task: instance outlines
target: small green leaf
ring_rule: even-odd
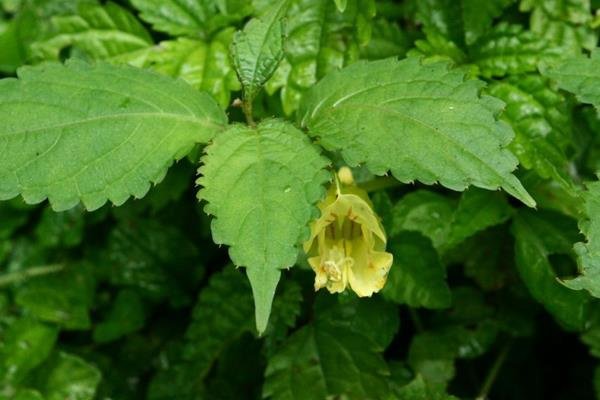
[[[296,110],[304,93],[326,74],[358,60],[361,46],[369,42],[371,35],[371,25],[375,12],[375,0],[348,0],[345,11],[341,14],[332,0],[292,0],[290,5],[286,20],[287,35],[285,43],[285,59],[267,85],[267,91],[272,94],[280,89],[284,112],[289,115]]]
[[[450,306],[451,300],[451,293],[446,281],[446,272],[440,261],[437,253],[428,239],[418,233],[410,232],[404,232],[399,234],[392,239],[388,250],[394,255],[394,263],[390,271],[386,285],[382,292],[384,297],[399,304],[406,304],[411,307],[444,308]]]
[[[96,325],[93,332],[93,338],[96,343],[103,343],[113,341],[123,336],[139,330],[144,326],[145,316],[144,305],[139,295],[134,290],[123,290],[118,293],[105,319]]]
[[[575,250],[577,254],[580,275],[573,279],[562,281],[566,286],[572,289],[577,290],[586,289],[593,297],[600,297],[600,182],[595,182],[587,185],[587,189],[583,195],[585,203],[585,220],[580,222],[580,228],[587,240],[586,242],[576,243]]]
[[[101,379],[101,373],[97,368],[78,357],[64,352],[60,352],[56,354],[44,364],[40,379],[42,382],[40,391],[43,395],[45,400],[93,400],[95,397],[96,389]]]
[[[198,251],[194,243],[175,227],[166,225],[153,220],[133,219],[126,219],[109,233],[108,243],[100,263],[99,272],[106,274],[111,283],[116,286],[135,289],[145,297],[153,301],[167,299],[175,306],[188,303],[194,300],[190,294],[202,277],[204,269],[198,259]],[[100,267],[107,266],[107,271]]]
[[[79,61],[73,61],[64,65],[51,63],[36,67],[26,67],[19,70],[20,79],[7,79],[0,81],[0,147],[4,155],[0,160],[0,199],[8,199],[21,194],[27,203],[38,203],[48,198],[54,209],[60,211],[71,208],[82,201],[88,210],[97,209],[109,199],[119,206],[131,195],[143,198],[153,182],[161,181],[173,160],[185,156],[195,143],[208,141],[226,122],[226,116],[210,96],[196,91],[184,83],[147,71],[105,64],[89,65]]]
[[[560,57],[561,53],[559,48],[551,46],[546,40],[532,32],[525,30],[519,25],[513,25],[505,23],[501,23],[474,44],[470,51],[471,60],[480,68],[481,75],[488,78],[536,71],[539,62],[552,62]]]
[[[69,48],[74,52],[95,59],[105,59],[144,48],[153,43],[149,34],[140,22],[129,11],[114,3],[110,2],[103,6],[88,4],[80,4],[77,14],[56,16],[51,19],[50,32],[32,44],[30,49],[31,57],[36,60],[58,60],[62,50]]]
[[[433,389],[428,387],[426,382],[420,374],[413,381],[397,390],[396,395],[396,400],[458,400],[458,398],[447,394],[443,391],[439,389]]]
[[[343,13],[345,10],[347,6],[348,0],[334,0],[337,7],[339,11]]]
[[[62,212],[56,212],[48,207],[44,211],[38,224],[35,230],[38,245],[53,248],[60,247],[71,248],[81,244],[84,236],[84,229],[85,225],[84,216],[84,211],[81,206]]]
[[[496,119],[503,104],[494,98],[478,94],[483,82],[475,80],[465,80],[464,73],[459,70],[450,70],[446,62],[422,64],[417,58],[408,58],[401,61],[392,59],[370,62],[359,62],[329,75],[315,86],[304,100],[301,110],[302,126],[307,127],[311,135],[319,138],[325,148],[332,151],[340,150],[350,167],[363,163],[376,175],[382,175],[390,171],[399,181],[407,183],[417,180],[427,184],[439,183],[453,190],[463,190],[472,185],[486,189],[502,188],[529,206],[534,206],[535,202],[512,173],[518,161],[506,147],[514,136],[509,126]]]
[[[481,189],[471,188],[463,193],[453,214],[450,224],[450,231],[446,240],[442,247],[443,251],[447,250],[454,247],[473,235],[490,227],[504,222],[510,218],[512,214],[512,210],[505,197],[501,193],[479,190]]]
[[[16,303],[30,314],[41,320],[56,323],[68,330],[82,330],[89,329],[91,324],[89,313],[93,300],[95,285],[94,277],[90,272],[90,268],[85,264],[78,264],[70,268],[55,274],[32,278],[17,290],[15,299]]]
[[[150,68],[162,74],[183,79],[196,89],[207,92],[215,98],[224,109],[229,106],[231,92],[239,90],[240,86],[230,58],[229,51],[234,32],[234,28],[227,28],[212,36],[209,41],[186,38],[164,41],[155,46],[149,47],[143,50],[114,57],[109,60],[114,63],[126,63],[138,67]]]
[[[510,148],[517,156],[522,166],[528,169],[532,169],[543,178],[552,178],[561,184],[567,190],[571,189],[573,185],[568,172],[568,161],[563,148],[573,139],[570,130],[569,110],[565,107],[566,102],[563,96],[550,88],[544,78],[534,75],[529,75],[512,78],[506,81],[496,82],[490,86],[488,92],[492,95],[506,102],[506,108],[501,117],[513,126],[515,133],[515,140],[511,143]]]
[[[596,46],[598,38],[591,25],[592,19],[590,0],[521,0],[520,11],[531,11],[530,22],[531,31],[561,47],[564,55],[575,55],[580,54],[582,49],[591,50]]]
[[[546,308],[566,329],[575,330],[582,330],[587,319],[590,297],[584,292],[572,291],[559,282],[548,257],[553,254],[569,254],[572,250],[572,245],[578,236],[576,228],[570,219],[556,214],[544,214],[540,215],[532,212],[520,211],[514,220],[512,229],[515,236],[515,254],[518,272],[532,296]]]
[[[367,337],[346,329],[341,329],[323,320],[305,327],[293,334],[276,354],[270,358],[266,372],[263,397],[278,400],[300,399],[305,400],[322,400],[330,396],[353,399],[387,399],[389,395],[389,388],[385,377],[389,375],[389,370],[375,343]]]
[[[217,136],[211,145],[206,148],[206,155],[203,159],[204,164],[198,172],[202,175],[197,182],[203,186],[198,197],[207,201],[206,212],[215,216],[212,225],[213,238],[216,243],[230,245],[230,258],[237,266],[245,266],[252,286],[255,300],[258,332],[262,332],[266,327],[272,300],[281,270],[293,266],[297,256],[297,244],[308,235],[308,223],[317,213],[314,204],[325,194],[322,185],[330,178],[324,167],[329,163],[310,142],[304,134],[288,123],[276,120],[269,120],[254,128],[235,124],[226,132]]]
[[[58,328],[27,318],[23,318],[17,320],[11,324],[0,340],[0,386],[15,384],[20,382],[27,374],[31,370],[43,362],[50,353],[56,341],[58,334]]]
[[[243,30],[236,33],[232,44],[232,57],[239,78],[243,86],[245,99],[251,102],[265,82],[273,75],[284,55],[283,47],[284,37],[284,31],[283,18],[289,5],[289,0],[279,0],[267,10],[265,14],[250,20]]]
[[[555,66],[542,68],[542,74],[558,82],[559,87],[575,94],[580,102],[591,104],[600,110],[600,49],[595,48],[590,57],[584,56],[578,56],[567,59],[562,63]]]

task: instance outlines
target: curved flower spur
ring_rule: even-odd
[[[322,215],[311,224],[311,236],[304,244],[304,249],[308,256],[308,262],[316,274],[315,281],[315,291],[325,287],[332,293],[338,293],[344,291],[348,285],[360,297],[370,296],[384,287],[393,259],[392,254],[385,252],[387,240],[385,232],[375,212],[366,192],[355,185],[350,169],[344,166],[338,173],[326,197],[318,206]]]

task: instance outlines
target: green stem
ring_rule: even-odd
[[[254,127],[256,126],[256,123],[253,117],[253,98],[251,97],[245,97],[242,101],[242,110],[245,116],[247,122],[249,126]]]
[[[477,397],[476,396],[476,400],[485,400],[487,397],[492,387],[503,364],[506,358],[511,346],[511,342],[507,342],[504,346],[499,353],[487,375],[485,380]]]
[[[63,270],[65,266],[61,264],[53,264],[49,265],[29,268],[27,269],[0,275],[0,287],[7,286],[19,282],[23,281],[29,278],[55,273]]]
[[[359,184],[361,188],[368,192],[373,192],[383,190],[388,188],[400,186],[402,183],[391,177],[377,177],[369,181]]]

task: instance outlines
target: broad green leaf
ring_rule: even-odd
[[[51,63],[36,67],[26,67],[19,70],[20,79],[7,79],[0,81],[0,118],[3,122],[0,132],[0,149],[4,155],[0,160],[0,199],[8,199],[21,194],[27,203],[38,203],[48,198],[54,209],[60,211],[72,208],[81,200],[88,210],[95,210],[109,200],[120,206],[131,195],[143,198],[153,182],[161,181],[173,159],[184,157],[195,143],[208,141],[226,122],[226,116],[210,96],[196,91],[185,84],[157,74],[128,67],[119,67],[101,63],[92,66],[79,61],[73,61],[64,65]],[[32,114],[37,118],[26,118]]]
[[[144,326],[145,314],[144,305],[140,297],[135,291],[126,289],[119,292],[106,316],[107,317],[94,327],[93,336],[94,341],[98,343],[110,342],[140,329]]]
[[[273,74],[284,56],[284,25],[283,18],[289,5],[289,0],[278,0],[266,13],[249,21],[242,31],[236,32],[231,48],[233,60],[238,76],[243,86],[246,99],[251,102],[265,83]]]
[[[384,297],[399,304],[406,304],[411,307],[442,308],[448,307],[451,302],[451,293],[446,281],[446,271],[429,239],[417,233],[411,232],[402,232],[393,238],[390,243],[388,249],[394,256],[394,263],[391,269],[385,286],[382,292]]]
[[[293,280],[285,280],[280,287],[273,302],[273,312],[270,319],[270,322],[264,334],[265,338],[265,346],[270,354],[286,339],[289,330],[293,329],[296,324],[301,312],[301,305],[303,300],[302,289],[298,283]]]
[[[273,297],[281,269],[293,266],[296,260],[299,242],[308,235],[307,223],[315,216],[315,202],[324,195],[322,186],[330,176],[323,168],[329,163],[310,142],[304,134],[290,124],[277,120],[268,120],[255,128],[239,125],[235,125],[217,137],[206,150],[198,181],[203,187],[199,193],[199,198],[207,201],[206,212],[215,217],[212,223],[212,232],[215,243],[230,245],[229,254],[236,266],[245,266],[252,286],[255,300],[257,327],[259,332],[265,331]]]
[[[551,46],[546,40],[532,32],[523,29],[520,25],[501,23],[495,27],[492,31],[478,40],[470,50],[471,60],[479,67],[482,77],[500,77],[511,74],[517,74],[536,71],[539,62],[550,62],[560,57],[561,53],[559,48]]]
[[[267,85],[268,92],[273,93],[281,88],[281,96],[285,113],[290,114],[298,108],[302,95],[326,74],[357,60],[360,54],[360,47],[369,41],[371,34],[371,21],[375,13],[375,2],[371,0],[349,0],[343,13],[338,10],[334,2],[330,0],[291,0],[286,20],[287,36],[285,44],[285,59]]]
[[[95,282],[89,267],[85,264],[77,264],[72,267],[58,273],[32,278],[16,290],[15,302],[30,315],[40,320],[55,323],[67,330],[85,330],[90,328],[91,322],[89,312],[92,305],[95,287]]]
[[[410,56],[425,57],[426,61],[429,62],[449,61],[454,65],[463,65],[467,60],[467,56],[464,51],[455,44],[455,43],[436,31],[429,29],[425,29],[425,38],[420,40],[415,40],[415,48],[411,49],[407,54]]]
[[[95,366],[76,356],[62,352],[58,352],[44,364],[41,380],[42,382],[40,391],[43,395],[45,400],[93,400],[95,397],[96,389],[101,379],[101,373]]]
[[[562,282],[568,287],[575,290],[586,289],[589,293],[595,297],[600,297],[600,183],[595,182],[587,185],[587,189],[583,195],[585,203],[585,220],[580,222],[580,228],[587,240],[586,242],[576,243],[575,248],[578,259],[579,269],[581,274],[575,278]]]
[[[104,256],[99,263],[99,273],[108,275],[108,279],[113,285],[137,290],[145,297],[154,300],[168,299],[174,305],[186,304],[193,300],[188,292],[192,292],[203,274],[203,269],[198,259],[198,251],[195,244],[178,229],[152,220],[147,221],[134,219],[126,219],[121,223],[109,234],[107,246],[104,251]]]
[[[449,70],[447,62],[422,64],[417,58],[408,58],[401,61],[390,59],[372,62],[359,62],[329,75],[315,86],[304,100],[301,110],[302,126],[308,128],[311,135],[319,138],[322,145],[329,150],[340,150],[350,167],[364,162],[371,172],[381,176],[389,171],[400,181],[407,183],[417,180],[427,184],[439,183],[453,190],[463,190],[471,185],[492,190],[500,187],[529,206],[534,206],[535,202],[512,173],[518,161],[506,147],[512,139],[513,133],[509,126],[496,119],[503,103],[493,98],[479,95],[483,83],[476,80],[465,80],[463,71]]]
[[[346,329],[341,329],[323,320],[304,327],[289,338],[278,352],[269,359],[263,391],[263,397],[276,400],[321,400],[331,396],[350,399],[387,399],[389,395],[389,388],[385,377],[390,373],[375,343],[367,337]]]
[[[568,173],[568,161],[564,151],[565,144],[570,142],[571,136],[569,129],[570,125],[565,98],[560,94],[550,88],[545,80],[537,75],[514,77],[506,81],[496,82],[490,86],[488,92],[492,95],[506,102],[506,108],[501,117],[513,126],[515,133],[515,140],[511,143],[510,148],[517,156],[521,164],[528,169],[532,169],[542,177],[555,179],[568,190],[572,188],[572,180]]]
[[[10,386],[23,380],[27,373],[43,362],[50,353],[56,341],[58,334],[58,328],[27,318],[23,318],[17,320],[11,324],[6,332],[4,332],[0,340],[0,386]]]
[[[591,26],[592,16],[590,6],[590,0],[520,0],[520,11],[531,11],[530,26],[532,31],[552,43],[561,47],[564,55],[569,54],[573,55],[580,54],[581,49],[591,50],[596,46],[598,38]]]
[[[162,74],[183,79],[195,88],[209,93],[218,101],[222,108],[228,108],[230,101],[230,93],[240,89],[240,84],[235,73],[229,54],[229,48],[233,38],[234,30],[231,28],[222,30],[213,36],[209,41],[205,41],[188,38],[179,38],[175,40],[164,41],[157,45],[136,52],[125,54],[109,60],[114,63],[126,63],[138,67],[150,68]]]
[[[36,60],[58,60],[61,53],[64,49],[70,48],[71,52],[94,59],[105,59],[147,47],[152,43],[152,39],[141,23],[125,9],[114,3],[110,2],[103,6],[84,4],[79,6],[77,14],[52,17],[50,31],[31,45],[30,53],[32,58]]]
[[[252,9],[250,2],[244,1],[224,0],[131,0],[132,5],[139,10],[141,18],[152,25],[155,30],[176,36],[180,35],[207,39],[211,33],[222,27],[226,26],[241,19],[250,13]]]
[[[443,391],[438,389],[428,387],[426,382],[420,374],[413,381],[397,390],[396,397],[397,400],[459,400],[455,397],[447,394]]]
[[[583,56],[571,57],[560,64],[555,66],[542,68],[542,73],[546,76],[556,81],[559,87],[575,94],[580,102],[592,104],[598,109],[600,109],[600,50],[596,49],[592,53],[590,57]]]
[[[570,219],[557,214],[522,211],[518,213],[514,220],[512,229],[515,237],[515,253],[517,268],[521,278],[534,299],[541,303],[567,330],[582,330],[587,319],[590,297],[584,292],[579,292],[571,290],[559,282],[549,258],[553,254],[569,254],[572,250],[572,245],[578,236],[576,228]]]

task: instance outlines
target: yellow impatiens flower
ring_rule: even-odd
[[[360,297],[370,296],[382,289],[386,281],[388,272],[393,262],[392,254],[385,252],[387,238],[383,228],[365,191],[354,185],[349,168],[343,168],[326,197],[319,205],[321,216],[311,224],[311,236],[304,244],[304,250],[309,256],[308,261],[315,273],[315,290],[325,287],[332,293],[338,293],[344,291],[348,285]]]

